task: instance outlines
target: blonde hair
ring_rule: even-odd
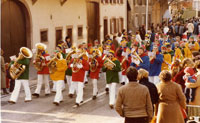
[[[141,80],[143,78],[148,78],[149,74],[149,72],[144,69],[143,70],[142,68],[138,70],[138,79]]]

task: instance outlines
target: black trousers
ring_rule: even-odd
[[[149,123],[148,118],[149,117],[145,117],[131,118],[125,117],[125,123]]]

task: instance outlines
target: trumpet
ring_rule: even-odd
[[[143,61],[139,55],[138,55],[136,51],[133,51],[132,54],[135,55],[140,62],[143,63]]]

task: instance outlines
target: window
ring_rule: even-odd
[[[142,5],[146,5],[146,0],[140,0],[142,1]]]
[[[71,44],[73,44],[73,26],[67,26],[66,30],[67,28],[66,34],[70,39],[71,40]]]
[[[120,0],[120,3],[123,4],[123,0]]]
[[[142,5],[142,0],[137,0],[137,4],[140,5]]]
[[[113,0],[113,3],[116,4],[117,2],[117,0]]]
[[[138,15],[135,15],[135,26],[137,29],[139,25],[138,22]]]
[[[78,26],[78,36],[79,40],[81,38],[83,38],[83,26]]]
[[[121,30],[120,28],[121,32],[124,28],[124,19],[122,18],[120,18],[120,19]]]
[[[41,42],[48,42],[48,29],[44,29],[40,30],[40,38]]]
[[[61,41],[63,39],[62,30],[63,32],[62,27],[58,27],[57,29],[56,27],[56,47],[60,40]]]
[[[114,32],[114,24],[113,19],[110,19],[110,34],[113,34]]]
[[[146,14],[143,14],[142,17],[142,25],[146,24]]]

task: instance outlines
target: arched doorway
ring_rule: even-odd
[[[4,57],[6,62],[10,61],[9,57],[13,55],[18,55],[20,47],[25,46],[30,48],[31,47],[30,38],[30,18],[27,9],[24,5],[24,4],[19,1],[13,0],[7,0],[4,2],[2,2],[1,13],[1,47],[4,51]]]

